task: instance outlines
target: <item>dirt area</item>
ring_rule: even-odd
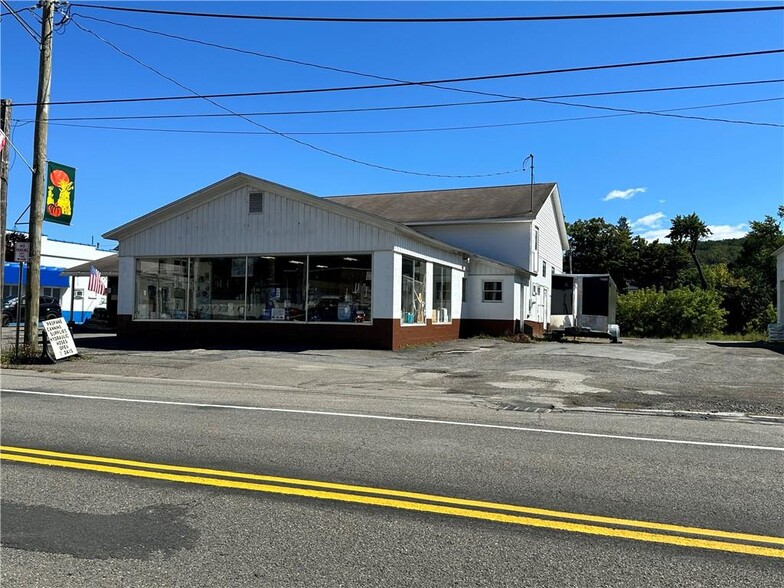
[[[594,407],[628,410],[655,410],[712,413],[736,413],[784,417],[784,347],[758,343],[687,340],[625,340],[620,344],[597,341],[514,343],[496,339],[469,339],[390,352],[359,350],[272,350],[222,349],[176,350],[124,349],[116,337],[104,335],[77,335],[76,343],[84,357],[51,365],[25,368],[66,373],[199,380],[273,387],[330,391],[341,394],[460,395],[473,402],[497,410],[547,411]]]

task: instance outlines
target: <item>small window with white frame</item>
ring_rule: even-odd
[[[483,281],[483,302],[502,302],[502,281]]]
[[[546,261],[543,261],[542,264],[542,276],[545,277],[547,276],[547,266]]]
[[[533,233],[531,257],[531,267],[534,271],[537,269],[539,260],[539,227],[534,227]]]

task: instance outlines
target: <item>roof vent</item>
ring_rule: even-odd
[[[250,193],[249,202],[249,214],[259,214],[263,212],[263,192],[257,192],[255,193]]]

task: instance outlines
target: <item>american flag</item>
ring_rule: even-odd
[[[92,291],[98,294],[103,295],[105,292],[105,288],[102,281],[100,272],[93,266],[90,266],[90,275],[88,285],[88,291]]]

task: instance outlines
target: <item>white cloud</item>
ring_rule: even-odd
[[[744,237],[748,231],[748,227],[744,222],[737,225],[708,225],[708,227],[713,233],[707,237],[706,240],[712,240],[731,239]]]
[[[653,241],[658,239],[661,242],[668,242],[668,239],[666,237],[669,232],[669,228],[665,228],[661,229],[656,229],[643,232],[638,235],[647,241]]]
[[[647,188],[644,187],[640,188],[632,188],[625,190],[613,190],[606,195],[603,199],[603,201],[608,201],[618,199],[626,200],[631,199],[634,195],[638,193],[642,193],[646,192]]]
[[[708,225],[708,227],[713,233],[704,239],[707,240],[716,240],[740,238],[746,235],[748,231],[748,225],[741,223],[737,225]],[[667,235],[671,229],[667,228],[660,228],[661,222],[655,227],[646,227],[641,224],[639,228],[647,229],[637,234],[649,242],[657,239],[661,242],[669,242]],[[656,213],[639,220],[651,218],[660,213]],[[631,225],[634,227],[637,221]],[[664,215],[658,218],[661,219]]]
[[[660,211],[642,217],[631,223],[631,227],[635,229],[656,229],[660,227],[662,219],[666,218],[665,214]]]
[[[658,202],[661,204],[665,203],[667,201],[663,199],[660,199]]]

